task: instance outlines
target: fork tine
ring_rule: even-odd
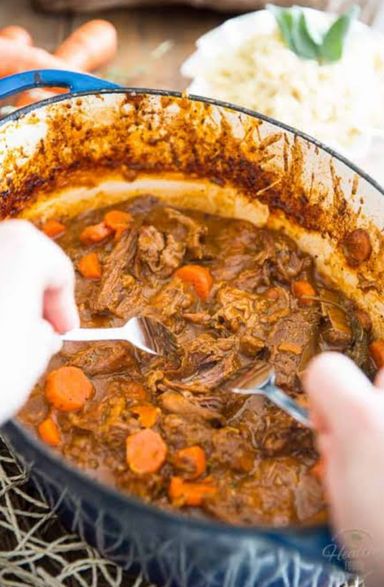
[[[156,355],[175,352],[177,345],[174,335],[162,323],[155,319],[148,316],[138,316],[130,319],[126,325],[127,339],[139,348]]]
[[[148,334],[147,323],[136,317],[132,317],[125,325],[124,329],[126,336],[126,340],[132,344],[139,349],[150,354],[155,355],[159,354],[157,353],[153,346],[152,338]]]

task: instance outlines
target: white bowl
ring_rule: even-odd
[[[369,84],[355,75],[354,69],[350,67],[348,74],[354,81],[362,107],[360,111],[362,115],[356,124],[358,131],[350,145],[338,141],[336,127],[333,136],[312,130],[310,124],[299,123],[281,115],[277,118],[304,131],[332,147],[362,167],[378,181],[384,184],[384,36],[358,21],[354,21],[346,41],[345,52],[354,50],[353,59],[364,60],[363,48],[369,46],[377,47],[382,63],[382,77],[380,81],[381,92],[377,95],[368,91]],[[276,31],[276,23],[272,14],[267,10],[259,10],[228,20],[221,26],[210,31],[196,41],[197,50],[180,66],[182,75],[192,80],[188,88],[190,93],[233,102],[239,105],[249,107],[265,114],[262,109],[246,100],[233,100],[233,96],[212,84],[212,69],[219,64],[255,35],[268,33]],[[304,9],[309,23],[321,28],[329,24],[334,15],[312,9]],[[372,110],[379,111],[381,106],[383,115],[379,125],[373,126],[369,120]],[[360,74],[373,75],[370,71],[365,72],[364,62],[360,61],[355,68]],[[293,55],[293,59],[298,59]]]

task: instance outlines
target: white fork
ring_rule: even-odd
[[[113,341],[127,341],[137,348],[152,355],[162,354],[164,347],[161,343],[167,337],[169,342],[176,347],[174,337],[170,331],[158,321],[148,317],[142,316],[129,319],[124,326],[116,328],[82,328],[74,329],[61,336],[63,341],[100,341],[104,340]]]

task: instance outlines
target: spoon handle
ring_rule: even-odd
[[[62,341],[90,341],[113,340],[126,340],[126,335],[123,328],[77,328],[68,332],[61,336]]]
[[[309,415],[309,411],[277,387],[272,383],[268,383],[260,389],[266,397],[272,402],[286,412],[287,412],[300,423],[307,427],[311,428],[312,424]]]

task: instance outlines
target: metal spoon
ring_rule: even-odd
[[[230,388],[235,393],[245,395],[263,395],[273,403],[288,414],[297,421],[303,425],[310,428],[312,427],[308,410],[300,405],[299,403],[290,397],[281,389],[275,385],[276,376],[273,370],[269,365],[264,369],[259,371],[257,382],[253,372],[248,381],[244,378],[242,382],[245,386]]]
[[[163,354],[167,351],[175,350],[176,346],[176,342],[172,333],[162,324],[155,319],[144,316],[130,318],[124,326],[116,328],[82,328],[74,329],[61,336],[63,341],[100,341],[104,340],[113,341],[122,340],[130,343],[137,348],[143,351],[153,355]]]

